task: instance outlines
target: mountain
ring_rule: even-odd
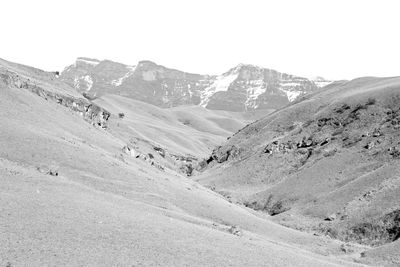
[[[307,79],[251,65],[240,64],[220,76],[193,74],[167,68],[156,64],[150,61],[140,61],[136,66],[129,66],[107,60],[100,61],[95,59],[83,58],[78,58],[74,64],[66,68],[61,74],[61,80],[72,86],[82,93],[92,98],[107,94],[114,94],[142,101],[161,107],[171,107],[190,104],[199,105],[214,110],[241,111],[250,111],[260,109],[275,109],[280,108],[295,100],[302,95],[315,91],[320,87],[328,84],[330,82],[320,79],[315,82]]]
[[[283,107],[297,98],[302,95],[315,91],[317,87],[315,84],[307,79],[251,65],[238,64],[238,66],[219,76],[213,82],[213,83],[202,91],[202,98],[201,105],[210,109],[239,110],[270,109],[275,109]]]
[[[273,220],[286,226],[319,235],[324,235],[347,242],[352,242],[375,248],[362,254],[362,262],[388,266],[400,266],[400,208],[399,204],[400,186],[400,77],[385,78],[365,77],[349,81],[335,82],[314,93],[305,96],[295,103],[272,113],[240,130],[229,139],[226,144],[215,149],[209,158],[201,165],[204,169],[203,174],[194,178],[200,183],[223,195],[231,201],[270,215]]]
[[[177,166],[195,159],[183,153],[192,148],[196,154],[206,150],[202,147],[209,141],[218,140],[243,126],[229,116],[228,112],[205,110],[201,107],[179,107],[167,111],[123,96],[104,95],[94,100],[84,98],[73,88],[61,81],[58,74],[0,60],[0,215],[1,229],[0,266],[215,266],[360,266],[340,248],[343,243],[283,227],[271,221],[268,216],[230,202],[182,174]],[[353,248],[360,253],[358,246],[345,246]],[[185,135],[189,141],[181,145]]]

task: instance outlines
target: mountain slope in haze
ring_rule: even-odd
[[[208,161],[208,169],[200,176],[196,180],[229,198],[252,208],[272,215],[274,220],[291,227],[312,232],[318,235],[323,234],[348,242],[355,242],[380,248],[364,254],[366,262],[372,262],[374,257],[387,264],[400,265],[400,139],[400,77],[382,78],[367,77],[330,85],[318,92],[306,96],[292,105],[277,111],[247,126],[234,135],[225,145],[216,149]]]
[[[112,113],[103,124],[93,123],[90,118],[96,119],[95,115],[105,113],[105,109],[87,116],[74,106],[65,104],[71,95],[78,99],[80,95],[73,95],[73,89],[62,83],[53,74],[3,61],[0,70],[0,112],[2,116],[0,123],[0,241],[0,266],[79,265],[198,266],[360,266],[342,252],[340,242],[307,234],[280,226],[268,220],[268,217],[227,201],[216,194],[172,170],[156,168],[145,160],[121,153],[121,149],[126,143],[123,130],[117,134],[118,115]],[[112,110],[112,98],[101,100],[107,102]],[[87,104],[96,105],[88,100]],[[128,122],[126,126],[134,126]],[[57,92],[54,98],[52,92]]]
[[[241,64],[218,76],[193,74],[167,68],[156,64],[150,61],[140,61],[136,66],[129,66],[107,60],[100,61],[95,59],[83,58],[78,58],[74,64],[66,68],[61,74],[61,79],[89,97],[97,97],[106,94],[114,94],[146,102],[161,107],[171,107],[191,104],[198,105],[215,110],[240,111],[248,111],[260,109],[274,109],[282,107],[293,101],[300,96],[313,91],[330,83],[319,77],[314,81],[304,78],[250,65]]]

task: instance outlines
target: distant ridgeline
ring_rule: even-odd
[[[251,65],[240,64],[221,75],[205,75],[193,74],[167,68],[156,64],[150,61],[141,61],[135,66],[130,66],[106,60],[101,61],[87,58],[78,58],[74,64],[68,67],[61,73],[60,78],[90,99],[106,94],[115,94],[149,103],[161,107],[169,107],[192,104],[215,110],[240,111],[248,111],[260,109],[275,109],[283,107],[303,95],[331,83],[319,77],[313,80]]]

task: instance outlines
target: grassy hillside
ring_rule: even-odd
[[[297,103],[277,111],[246,127],[234,135],[225,145],[214,151],[207,170],[195,179],[230,199],[246,206],[272,215],[273,220],[290,227],[328,236],[348,242],[355,242],[374,247],[389,244],[388,248],[399,247],[400,227],[400,208],[399,204],[400,188],[400,78],[378,78],[366,77],[347,82],[340,82],[327,87],[320,92],[305,97]],[[400,254],[392,249],[386,252],[390,257],[389,263],[400,264]],[[376,252],[362,254],[368,256],[385,254],[384,246]]]
[[[188,154],[198,157],[204,157],[208,155],[212,148],[223,143],[226,138],[250,122],[242,113],[229,113],[231,112],[220,113],[202,108],[197,106],[186,106],[167,109],[162,109],[150,104],[115,95],[107,95],[93,101],[115,114],[124,114],[122,119],[116,119],[110,124],[110,128],[119,133],[128,131],[131,136],[135,136],[146,140],[171,150],[177,153]]]

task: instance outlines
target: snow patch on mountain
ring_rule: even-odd
[[[332,81],[314,81],[315,85],[320,88],[324,87],[334,82]]]
[[[293,79],[287,80],[281,80],[279,84],[280,87],[279,90],[285,93],[289,101],[289,102],[293,102],[295,100],[303,93],[302,90],[299,90],[302,86],[301,82],[297,82],[296,80],[301,79],[297,77],[293,77]]]
[[[149,61],[141,61],[135,66],[129,66],[107,60],[103,61],[87,58],[78,58],[74,65],[70,66],[63,71],[61,79],[77,89],[80,93],[104,94],[116,88],[118,93],[131,98],[144,100],[149,103],[164,107],[193,104],[212,109],[218,109],[234,111],[242,111],[269,108],[277,108],[290,102],[302,95],[316,90],[332,82],[316,76],[313,80],[247,64],[240,64],[221,75],[202,75],[187,73],[161,66]],[[144,90],[139,97],[130,84],[134,84],[150,89]],[[101,67],[94,67],[100,63]]]
[[[326,86],[334,82],[335,81],[327,80],[322,77],[316,76],[318,77],[313,77],[309,78],[310,80],[314,82],[315,85],[319,88],[325,87]]]
[[[85,76],[77,77],[74,80],[74,88],[78,89],[84,89],[82,90],[89,91],[92,89],[93,85],[93,81],[91,77],[92,76],[87,75],[83,75]],[[84,87],[82,88],[82,84]]]
[[[292,102],[303,93],[301,91],[293,90],[288,90],[284,88],[281,88],[280,90],[285,93],[289,101],[290,102]]]
[[[79,79],[80,78],[76,77],[74,79],[74,86],[73,87],[77,89],[80,89]]]
[[[288,82],[284,83],[280,83],[280,86],[287,87],[293,87],[300,86],[300,84],[295,82]]]
[[[246,100],[245,105],[246,111],[249,107],[254,109],[258,108],[258,105],[256,104],[258,97],[266,92],[267,87],[263,80],[255,80],[257,81],[252,81],[250,85],[252,87],[247,88],[246,95],[247,99]]]
[[[128,71],[126,74],[118,79],[113,80],[112,79],[111,84],[115,86],[119,86],[128,78],[133,75],[136,69],[136,66],[126,66],[126,67]]]
[[[86,91],[90,91],[93,85],[93,81],[91,77],[92,76],[87,75],[83,77],[83,79],[86,83],[87,89],[86,87]]]
[[[223,91],[227,91],[230,85],[238,78],[238,74],[237,73],[233,74],[228,73],[217,77],[216,79],[209,87],[205,88],[201,95],[201,101],[200,106],[205,107],[206,107],[211,97],[217,92]]]

